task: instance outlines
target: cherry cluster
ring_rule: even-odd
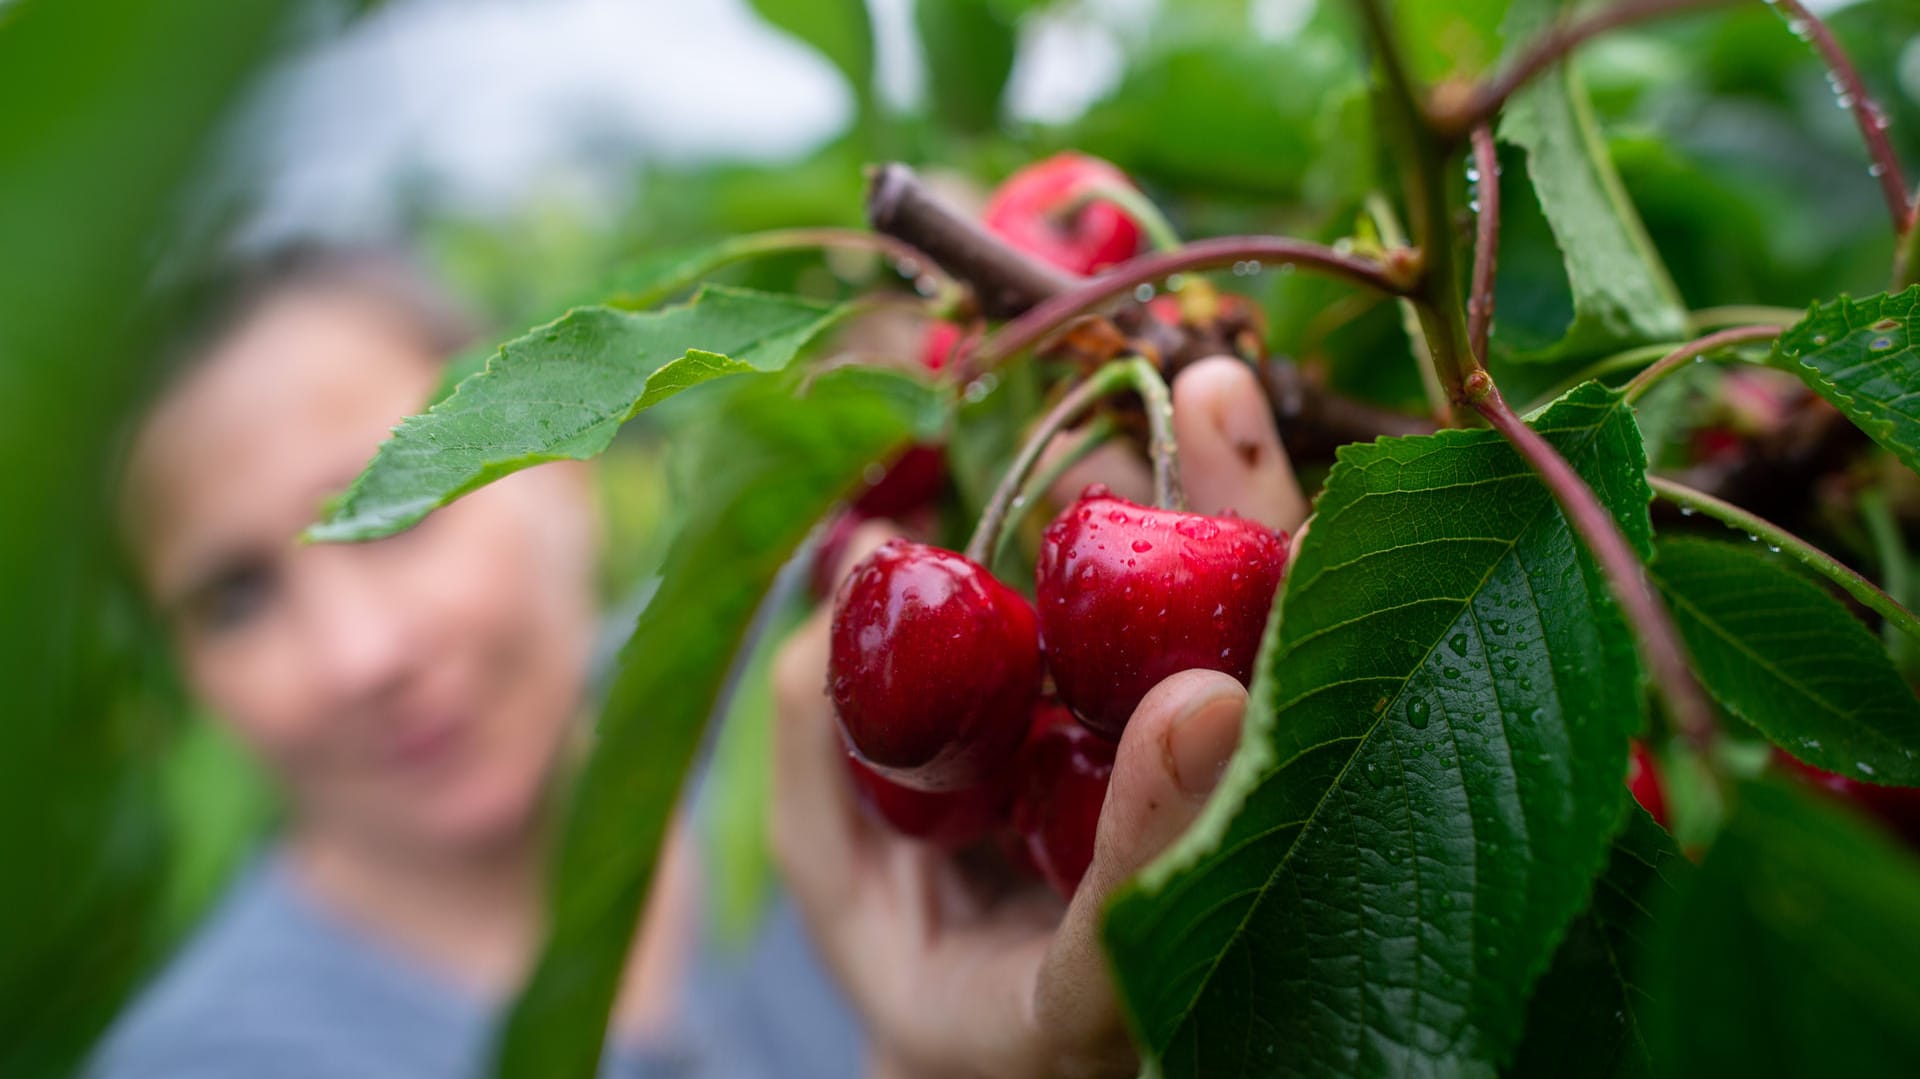
[[[1095,485],[1061,513],[1042,535],[1032,602],[965,555],[905,539],[891,540],[854,567],[835,595],[828,679],[855,786],[865,804],[897,832],[954,849],[996,839],[1013,862],[1042,876],[1064,896],[1072,893],[1088,866],[1120,735],[1151,686],[1177,671],[1199,667],[1223,671],[1246,683],[1287,558],[1287,537],[1251,521],[1138,505]],[[1137,221],[1097,193],[1131,185],[1123,173],[1106,162],[1071,152],[1029,166],[996,191],[982,215],[987,229],[1014,247],[1073,275],[1096,273],[1134,257],[1143,236]],[[911,447],[833,524],[816,565],[830,575],[858,519],[910,512],[936,495],[945,475],[937,447]],[[922,340],[921,363],[938,372],[966,351],[966,332],[957,322],[935,322]]]
[[[1152,685],[1181,669],[1221,670],[1246,683],[1287,558],[1287,537],[1253,521],[1140,506],[1095,485],[1059,515],[1045,531],[1036,572],[1036,605],[961,554],[906,540],[891,540],[855,567],[835,597],[828,681],[858,787],[874,810],[902,833],[958,847],[987,838],[1003,823],[1010,824],[1024,858],[1063,895],[1070,895],[1087,867],[1119,736]]]

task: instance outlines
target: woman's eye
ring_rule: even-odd
[[[213,633],[231,632],[244,626],[264,610],[272,598],[273,580],[269,570],[259,566],[246,566],[228,571],[210,583],[196,605],[196,618],[203,630]]]

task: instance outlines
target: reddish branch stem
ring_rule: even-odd
[[[1404,294],[1406,285],[1373,260],[1340,253],[1323,245],[1280,237],[1232,236],[1191,242],[1177,251],[1138,258],[1046,299],[1010,321],[983,342],[972,358],[976,370],[984,370],[1038,343],[1075,316],[1177,273],[1216,269],[1250,261],[1266,264],[1300,266],[1394,295]]]
[[[1494,290],[1500,226],[1500,186],[1497,150],[1491,128],[1486,124],[1479,124],[1471,132],[1472,151],[1477,177],[1478,212],[1470,289],[1467,305],[1469,348],[1482,365],[1487,359],[1490,330],[1495,301]]]
[[[1865,141],[1873,164],[1871,171],[1878,181],[1892,217],[1896,237],[1904,237],[1908,231],[1911,217],[1906,184],[1899,162],[1887,134],[1888,121],[1883,110],[1869,95],[1857,68],[1823,21],[1809,11],[1800,0],[1770,0],[1779,10],[1791,29],[1814,47],[1827,65],[1843,105],[1851,111]]]
[[[1624,394],[1628,402],[1636,401],[1654,384],[1681,366],[1720,348],[1747,342],[1777,339],[1784,330],[1777,326],[1747,326],[1727,329],[1696,339],[1667,354],[1635,375],[1624,387]]]
[[[1717,727],[1713,709],[1689,669],[1687,655],[1668,612],[1654,592],[1624,534],[1569,463],[1543,436],[1525,424],[1489,382],[1486,393],[1471,404],[1522,456],[1545,483],[1583,543],[1592,552],[1635,633],[1641,656],[1668,708],[1675,730],[1698,750],[1705,750],[1713,741]]]
[[[1450,104],[1433,106],[1429,120],[1438,134],[1448,140],[1458,139],[1481,124],[1490,122],[1511,96],[1544,71],[1563,60],[1576,47],[1602,33],[1655,18],[1727,5],[1733,0],[1624,0],[1612,6],[1558,23],[1525,48],[1507,67]]]

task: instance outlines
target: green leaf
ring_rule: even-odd
[[[1013,66],[1017,43],[1017,19],[1004,13],[988,0],[914,0],[914,20],[926,63],[930,95],[935,115],[949,129],[975,135],[993,130],[998,123],[1002,96]]]
[[[1515,358],[1550,360],[1685,337],[1686,307],[1626,193],[1598,131],[1576,64],[1564,63],[1549,70],[1511,100],[1499,124],[1500,137],[1526,150],[1528,177],[1563,256],[1572,291],[1573,320],[1557,345]],[[1504,32],[1510,47],[1530,41],[1552,24],[1563,8],[1557,0],[1518,0],[1510,10]]]
[[[1920,323],[1920,284],[1896,294],[1877,294],[1855,302],[1847,297],[1812,307],[1805,318],[1782,335],[1775,348],[1775,363],[1793,372],[1910,468],[1920,472],[1920,352],[1916,352],[1915,332]]]
[[[1653,1067],[1644,1027],[1650,1002],[1644,982],[1644,942],[1654,928],[1649,912],[1667,902],[1692,867],[1678,852],[1671,837],[1637,806],[1629,806],[1627,827],[1615,841],[1607,868],[1596,882],[1590,908],[1572,923],[1547,973],[1541,979],[1529,1004],[1525,1035],[1510,1074],[1514,1076],[1554,1076],[1558,1079],[1600,1079],[1651,1074]]]
[[[714,711],[725,671],[775,573],[820,516],[858,482],[863,470],[910,439],[931,437],[945,417],[944,399],[935,389],[904,376],[869,369],[843,368],[820,376],[806,395],[795,397],[786,378],[764,377],[744,381],[714,412],[695,451],[702,484],[663,569],[661,586],[640,617],[598,725],[598,744],[573,796],[554,877],[552,920],[544,955],[507,1021],[499,1062],[502,1076],[591,1075],[654,863],[707,717]]]
[[[865,0],[751,0],[753,8],[769,23],[795,36],[817,50],[846,76],[862,112],[871,109],[873,92],[874,52],[873,32]]]
[[[1896,672],[1882,644],[1827,591],[1787,565],[1747,544],[1663,537],[1649,574],[1667,601],[1703,684],[1727,709],[1797,757],[1819,767],[1869,782],[1920,786],[1920,702]]]
[[[1628,736],[1640,726],[1640,683],[1631,642],[1601,575],[1530,468],[1493,431],[1456,431],[1342,447],[1283,591],[1263,649],[1242,746],[1200,825],[1113,903],[1107,927],[1119,986],[1141,1044],[1168,1074],[1487,1074],[1518,1045],[1528,986],[1546,966],[1567,923],[1585,906],[1620,818]],[[1644,465],[1630,412],[1616,393],[1589,382],[1547,409],[1535,426],[1574,464],[1641,551],[1651,547]]]
[[[458,496],[524,468],[550,460],[590,458],[606,448],[621,425],[645,409],[685,389],[729,375],[784,369],[802,348],[845,312],[792,297],[710,287],[683,306],[639,314],[599,307],[581,308],[502,346],[484,372],[461,383],[452,396],[398,425],[372,462],[309,537],[321,541],[366,540],[403,530]]]
[[[1738,789],[1735,813],[1680,896],[1657,916],[1649,982],[1663,1006],[1650,1011],[1648,1032],[1664,1074],[1679,1076],[1887,1076],[1911,1074],[1920,1058],[1920,872],[1920,862],[1885,835],[1818,799],[1777,781],[1749,783]]]
[[[297,3],[212,0],[13,0],[0,4],[0,350],[0,459],[7,460],[0,547],[0,840],[9,878],[0,900],[0,1075],[70,1075],[163,947],[171,833],[158,775],[171,708],[138,679],[151,643],[116,575],[127,553],[112,513],[126,426],[179,308],[154,299],[156,270],[195,266],[210,253],[179,227],[183,204],[216,212],[207,183],[230,112],[296,21]]]

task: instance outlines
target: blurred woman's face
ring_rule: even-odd
[[[363,300],[317,293],[273,301],[227,338],[158,404],[138,436],[128,476],[128,523],[149,593],[169,625],[190,685],[270,768],[290,798],[294,828],[380,844],[417,857],[479,849],[514,840],[530,827],[581,698],[592,641],[596,526],[579,466],[533,468],[468,496],[397,537],[359,545],[301,545],[296,538],[328,496],[345,488],[397,420],[424,407],[440,369],[419,343]]]

